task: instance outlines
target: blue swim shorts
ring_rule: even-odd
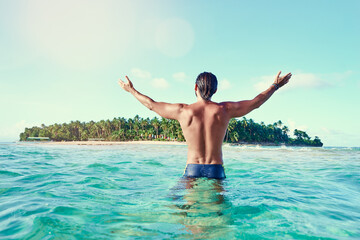
[[[187,164],[184,173],[184,177],[194,178],[198,178],[202,177],[209,178],[222,179],[226,178],[224,168],[222,164]]]

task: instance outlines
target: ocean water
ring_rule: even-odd
[[[0,239],[360,239],[360,148],[241,147],[223,146],[226,177],[224,181],[204,179],[181,179],[186,160],[186,146],[142,145],[90,146],[71,146],[31,144],[1,143],[0,148]]]

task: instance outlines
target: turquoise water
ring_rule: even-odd
[[[186,160],[186,146],[140,145],[92,146],[73,146],[3,143],[0,147],[0,239],[360,239],[360,148],[298,148],[276,147],[238,147],[224,146],[225,167],[227,179],[222,181],[204,179],[190,180],[181,179]]]

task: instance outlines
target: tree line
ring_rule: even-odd
[[[20,134],[20,141],[25,141],[30,137],[47,137],[54,141],[85,141],[93,139],[99,139],[107,141],[127,141],[150,140],[165,141],[170,140],[185,141],[180,125],[178,121],[155,117],[151,119],[141,117],[137,115],[133,118],[128,119],[121,117],[115,118],[112,120],[103,120],[96,122],[92,121],[88,122],[72,121],[69,123],[55,124],[47,126],[43,124],[39,127],[25,128],[25,131]],[[267,125],[263,122],[257,123],[250,119],[244,117],[241,119],[231,119],[228,126],[224,140],[223,142],[232,143],[272,144],[277,145],[281,144],[292,145],[322,146],[323,144],[318,136],[313,139],[304,131],[296,129],[294,131],[295,138],[291,138],[288,134],[290,129],[280,121]]]

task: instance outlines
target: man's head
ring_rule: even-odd
[[[196,85],[200,93],[201,97],[205,100],[210,100],[213,94],[216,92],[218,83],[215,75],[209,72],[204,72],[200,74],[199,74],[196,80]]]

